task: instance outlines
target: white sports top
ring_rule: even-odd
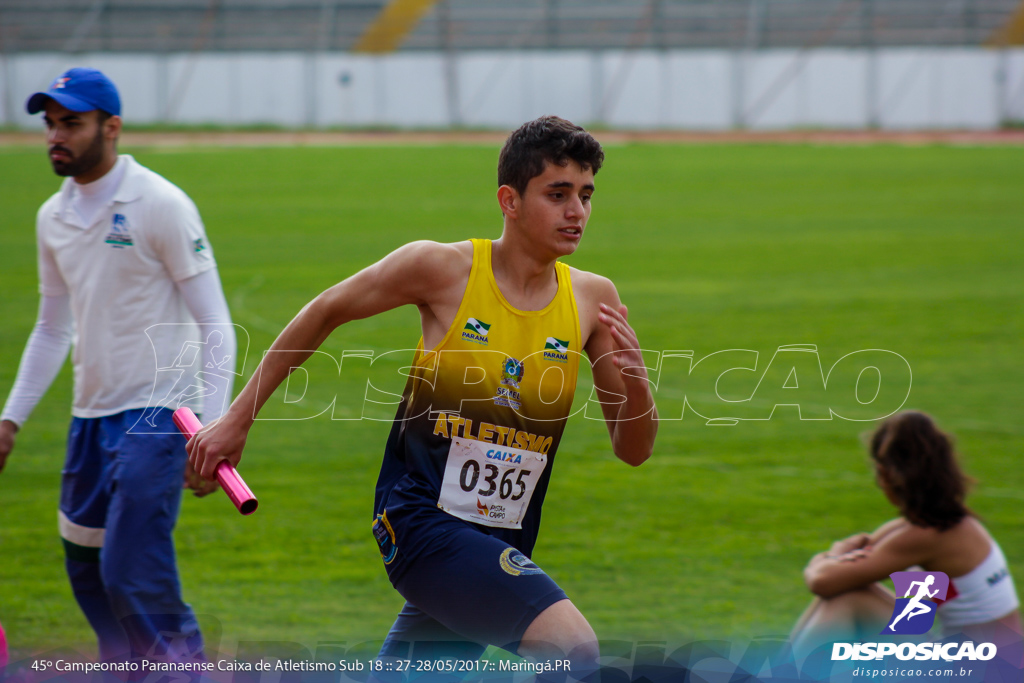
[[[199,339],[198,329],[175,283],[216,267],[197,208],[181,189],[122,154],[109,180],[117,181],[110,199],[83,221],[77,200],[82,191],[71,178],[40,209],[37,220],[40,290],[45,297],[69,294],[75,321],[73,416],[85,418],[100,417],[159,403],[164,396],[173,392],[179,372],[157,370],[174,366],[176,357]]]
[[[1010,575],[1007,561],[998,543],[993,539],[990,552],[986,559],[971,571],[963,576],[950,579],[951,594],[955,587],[955,594],[938,606],[938,615],[942,618],[943,628],[946,633],[952,633],[966,625],[981,624],[997,620],[1020,606],[1012,576]]]

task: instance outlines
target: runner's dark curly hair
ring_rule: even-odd
[[[964,505],[967,491],[972,481],[960,468],[953,447],[952,438],[939,429],[931,417],[922,412],[906,411],[893,416],[877,428],[870,441],[870,453],[878,469],[879,483],[896,502],[903,516],[914,525],[935,528],[942,531],[952,528],[966,516],[974,514]]]
[[[500,154],[498,166],[498,185],[509,185],[521,195],[525,193],[529,180],[543,173],[546,161],[564,167],[572,160],[585,169],[591,169],[596,176],[604,160],[603,150],[595,138],[583,128],[557,116],[544,116],[524,124],[508,137]]]

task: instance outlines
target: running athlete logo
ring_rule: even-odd
[[[949,583],[948,576],[941,572],[895,572],[890,575],[893,580],[896,591],[897,599],[890,622],[880,634],[893,634],[916,635],[927,633],[933,626],[938,602],[946,600]]]
[[[194,323],[159,323],[144,330],[153,350],[155,364],[152,391],[148,404],[149,408],[131,429],[131,433],[179,433],[172,424],[167,432],[152,432],[158,423],[156,415],[163,408],[175,409],[187,405],[199,413],[205,407],[213,409],[212,397],[216,396],[220,404],[219,414],[225,409],[230,401],[229,382],[235,377],[241,377],[250,338],[244,327],[232,324],[237,342],[235,360],[225,348],[224,331],[216,329],[208,333],[204,342],[188,339],[194,332]]]

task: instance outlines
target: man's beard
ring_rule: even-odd
[[[59,146],[52,147],[49,151],[60,150],[72,157],[69,161],[51,159],[51,163],[56,174],[63,177],[77,177],[90,171],[102,162],[104,139],[102,126],[100,126],[92,143],[77,159],[67,148]]]

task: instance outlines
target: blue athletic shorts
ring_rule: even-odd
[[[66,460],[62,473],[60,511],[70,524],[64,523],[64,540],[88,548],[110,547],[113,533],[127,539],[130,553],[123,561],[137,564],[151,558],[155,568],[174,567],[173,547],[161,548],[163,554],[158,557],[139,556],[136,552],[153,538],[168,544],[179,510],[187,456],[184,449],[185,438],[174,427],[169,410],[158,411],[154,416],[155,426],[141,419],[146,410],[136,409],[101,418],[73,418],[69,431]],[[89,529],[107,529],[106,538],[89,539]],[[84,535],[84,542],[77,542]]]
[[[116,658],[128,648],[136,655],[166,653],[167,659],[202,657],[202,640],[193,611],[183,602],[175,558],[173,533],[181,501],[186,462],[185,441],[172,423],[170,410],[162,409],[152,414],[152,424],[141,418],[146,410],[136,409],[109,416],[89,419],[73,418],[69,432],[67,456],[62,476],[60,511],[60,529],[65,547],[67,568],[75,597],[98,636],[102,658]]]
[[[473,525],[438,511],[438,523],[428,530],[427,550],[412,558],[402,556],[403,572],[393,572],[394,563],[386,564],[394,586],[407,601],[385,642],[382,655],[409,657],[409,643],[447,642],[459,657],[477,658],[486,645],[494,645],[515,653],[524,633],[536,617],[548,607],[566,598],[566,594],[544,571],[523,554],[503,541],[488,535]],[[402,524],[394,525],[382,515],[374,522],[374,531],[386,562],[395,548],[402,553]],[[478,646],[478,650],[464,648],[467,643]],[[426,644],[418,645],[421,655]]]

